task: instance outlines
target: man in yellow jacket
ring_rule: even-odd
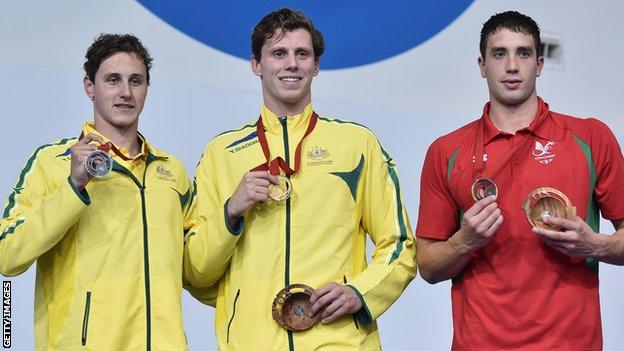
[[[323,36],[302,13],[283,8],[266,16],[255,28],[252,37],[252,70],[261,80],[264,104],[259,118],[241,128],[220,134],[208,143],[196,172],[196,191],[193,195],[190,213],[192,225],[186,236],[184,269],[189,282],[198,287],[213,287],[215,296],[203,300],[216,307],[215,327],[220,350],[376,350],[381,348],[375,320],[397,299],[416,273],[414,240],[400,190],[396,167],[392,159],[383,149],[371,131],[361,125],[316,115],[311,104],[311,83],[319,71],[319,60],[324,48]],[[318,322],[305,331],[293,331],[279,317],[286,308],[283,299],[275,299],[277,293],[292,284],[304,284],[316,290],[308,300],[295,308],[293,319],[318,316]],[[371,263],[366,260],[366,239],[367,233],[375,246]]]
[[[79,138],[65,139],[39,147],[28,160],[5,205],[0,230],[0,274],[11,276],[23,273],[37,260],[35,303],[35,342],[37,350],[187,350],[181,315],[182,264],[183,246],[183,219],[190,195],[188,176],[182,164],[174,157],[150,145],[138,131],[138,119],[144,105],[149,83],[149,74],[152,58],[137,38],[131,35],[102,34],[91,46],[86,53],[84,89],[93,102],[94,122],[85,123]],[[99,165],[109,165],[112,169],[106,176],[95,177],[86,170],[85,160],[96,148],[113,157],[107,161],[101,158]]]

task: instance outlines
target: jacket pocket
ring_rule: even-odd
[[[88,291],[86,294],[85,306],[84,311],[82,327],[81,338],[81,343],[83,346],[86,345],[87,340],[88,326],[90,309],[91,297],[91,292]]]
[[[353,322],[357,330],[358,329],[359,331],[359,326],[355,314],[352,314]],[[343,275],[343,282],[346,286],[347,282],[346,275]]]
[[[236,312],[236,308],[237,302],[239,298],[240,294],[240,289],[238,289],[236,295],[234,299],[233,305],[232,314],[228,323],[227,330],[226,339],[226,343],[229,343],[229,338],[231,325],[234,320]]]

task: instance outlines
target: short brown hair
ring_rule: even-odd
[[[537,57],[542,55],[541,50],[540,29],[536,22],[530,17],[515,11],[505,11],[507,12],[498,13],[489,18],[483,25],[480,37],[480,42],[479,47],[482,58],[485,60],[486,56],[486,47],[488,37],[495,34],[499,30],[504,28],[517,33],[520,33],[533,36]]]
[[[148,51],[143,45],[138,38],[130,34],[100,34],[88,49],[85,58],[86,60],[83,67],[88,78],[95,83],[95,76],[102,62],[108,58],[119,52],[124,52],[130,54],[134,54],[140,58],[145,65],[146,71],[146,81],[149,86],[150,76],[149,72],[152,65],[152,59]]]
[[[278,30],[291,31],[302,28],[308,31],[311,36],[315,59],[318,63],[319,58],[323,54],[325,45],[323,35],[314,25],[310,19],[305,16],[301,11],[294,11],[288,8],[283,8],[267,15],[257,24],[253,31],[251,39],[251,46],[253,58],[259,62],[261,59],[261,50],[266,41],[274,36]]]

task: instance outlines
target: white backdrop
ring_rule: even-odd
[[[155,59],[149,96],[141,120],[140,131],[154,144],[179,156],[191,175],[206,142],[220,132],[257,117],[261,101],[259,80],[250,71],[249,63],[205,46],[168,25],[137,3],[129,0],[87,1],[83,0],[47,1],[18,1],[0,0],[0,85],[1,127],[0,148],[5,152],[0,176],[0,197],[6,199],[23,164],[36,147],[54,140],[78,134],[83,121],[92,117],[91,104],[82,90],[84,52],[100,32],[135,33],[150,50]],[[444,30],[418,47],[390,59],[356,68],[320,72],[313,86],[313,103],[320,113],[363,123],[372,129],[398,163],[404,195],[413,226],[417,219],[420,168],[427,147],[437,137],[480,116],[482,106],[487,99],[487,88],[476,67],[478,38],[482,23],[495,12],[516,9],[533,17],[540,25],[543,33],[560,37],[563,50],[562,67],[547,65],[538,81],[538,90],[553,110],[579,116],[596,116],[611,127],[620,143],[624,143],[624,69],[624,28],[620,24],[624,3],[616,0],[591,3],[582,0],[523,1],[477,0],[455,21]],[[450,284],[446,282],[430,286],[418,276],[399,300],[379,321],[383,347],[387,350],[449,350],[451,341]],[[605,351],[624,350],[620,325],[624,322],[624,268],[601,264],[601,294]],[[9,279],[13,284],[13,350],[33,350],[33,303],[34,265],[26,274]],[[214,350],[213,310],[195,301],[184,292],[185,329],[191,350]],[[613,232],[610,224],[602,223],[602,232]]]

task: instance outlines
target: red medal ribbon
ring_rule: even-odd
[[[532,132],[527,135],[510,150],[505,157],[502,157],[490,163],[490,166],[486,172],[484,159],[485,151],[485,144],[484,140],[485,136],[485,110],[483,116],[478,122],[475,149],[475,170],[477,174],[476,178],[488,178],[495,181],[502,171],[509,163],[519,150],[524,148],[528,145],[535,130],[546,120],[549,110],[544,102],[538,98],[538,109],[536,117],[537,120]],[[503,178],[503,182],[499,186],[507,180]]]
[[[313,111],[305,133],[297,145],[295,152],[295,168],[290,168],[289,164],[281,157],[271,159],[270,151],[265,133],[265,129],[261,115],[256,124],[256,129],[259,142],[266,160],[266,162],[250,170],[251,171],[268,171],[272,175],[280,175],[280,168],[288,177],[298,172],[301,166],[301,149],[303,141],[313,130],[315,127],[319,116]]]
[[[105,142],[107,143],[101,144],[99,145],[98,149],[104,151],[104,152],[108,152],[112,150],[114,154],[118,156],[122,159],[127,161],[132,159],[123,154],[115,145],[110,142]],[[79,137],[79,141],[80,140],[84,138],[84,132],[82,132]]]

